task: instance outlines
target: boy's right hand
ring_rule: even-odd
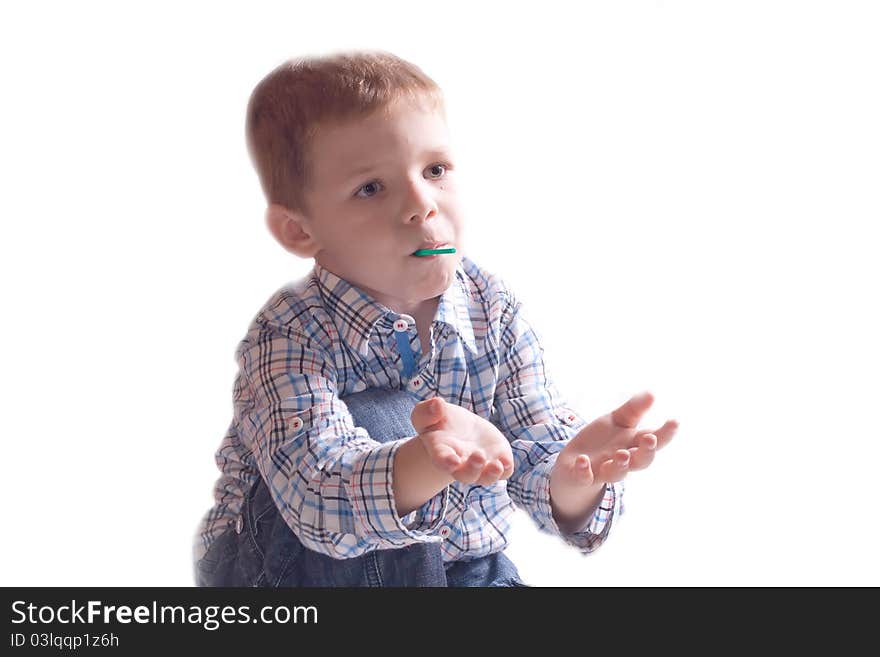
[[[411,421],[429,456],[435,466],[447,472],[456,480],[463,483],[487,486],[512,475],[514,462],[509,441],[491,422],[457,405],[448,403],[438,396],[418,403],[412,411]]]

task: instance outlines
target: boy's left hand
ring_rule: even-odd
[[[579,431],[559,454],[551,474],[550,488],[554,509],[562,517],[574,517],[587,510],[593,500],[585,499],[608,483],[622,480],[632,470],[644,469],[650,465],[654,458],[656,450],[666,445],[672,438],[678,427],[677,421],[669,420],[657,430],[636,429],[639,421],[655,400],[650,392],[645,392],[633,397],[617,409],[596,419]]]

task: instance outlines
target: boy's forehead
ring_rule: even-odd
[[[381,164],[395,161],[400,154],[409,151],[426,155],[448,155],[451,150],[450,136],[445,118],[441,112],[428,109],[403,107],[374,113],[369,115],[331,124],[319,125],[315,130],[312,141],[313,163],[320,174],[332,174],[333,178],[338,179],[356,175]]]

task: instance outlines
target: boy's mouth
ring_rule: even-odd
[[[410,255],[415,256],[427,256],[456,253],[456,249],[447,243],[439,242],[430,242],[424,244]]]

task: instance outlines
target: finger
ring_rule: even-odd
[[[632,397],[626,402],[612,412],[612,418],[618,426],[630,428],[637,426],[642,416],[650,407],[653,403],[654,399],[653,395],[647,390]]]
[[[497,478],[501,479],[510,479],[513,475],[513,469],[514,465],[513,461],[513,457],[502,456],[499,460],[504,467],[504,472],[502,472],[500,477]]]
[[[477,481],[481,474],[486,464],[486,456],[479,450],[475,450],[469,457],[462,466],[452,473],[455,479],[463,483],[471,484]]]
[[[679,428],[679,424],[675,419],[669,420],[659,429],[655,432],[653,432],[657,437],[657,450],[669,443]]]
[[[427,452],[430,459],[439,467],[444,468],[448,465],[454,469],[465,463],[469,449],[465,448],[457,438],[447,430],[431,428],[419,434],[418,438]]]
[[[475,483],[482,486],[487,486],[492,484],[499,480],[504,471],[504,466],[498,459],[490,461],[483,469],[479,477]]]
[[[668,420],[661,428],[654,430],[641,430],[636,433],[637,440],[643,436],[650,434],[657,436],[657,444],[656,449],[662,448],[664,446],[670,441],[676,432],[679,426],[678,422],[675,420]]]
[[[592,485],[595,479],[590,459],[585,455],[580,455],[576,461],[575,465],[577,469],[578,474],[583,477],[584,483],[587,485]]]
[[[630,457],[628,450],[618,450],[612,458],[605,461],[599,466],[599,480],[610,483],[622,480],[628,472]]]
[[[498,459],[503,467],[503,471],[499,479],[508,479],[512,476],[514,469],[514,464],[512,456],[503,455]]]
[[[434,457],[435,461],[442,465],[445,470],[452,472],[461,466],[462,460],[453,448],[447,445],[439,445],[434,448]]]
[[[592,485],[594,481],[594,476],[590,459],[586,454],[579,454],[569,466],[569,472],[574,482],[586,486]]]
[[[657,438],[655,433],[651,430],[640,430],[635,435],[633,439],[632,445],[629,449],[631,450],[638,447],[642,447],[650,449],[656,449],[657,443]]]
[[[415,405],[411,414],[411,423],[418,434],[422,433],[441,420],[444,414],[443,406],[444,402],[442,398],[438,397],[433,398],[421,401]]]
[[[630,455],[629,470],[640,470],[648,467],[652,462],[655,456],[657,440],[656,436],[652,434],[644,434],[638,438],[637,446],[627,450]]]

